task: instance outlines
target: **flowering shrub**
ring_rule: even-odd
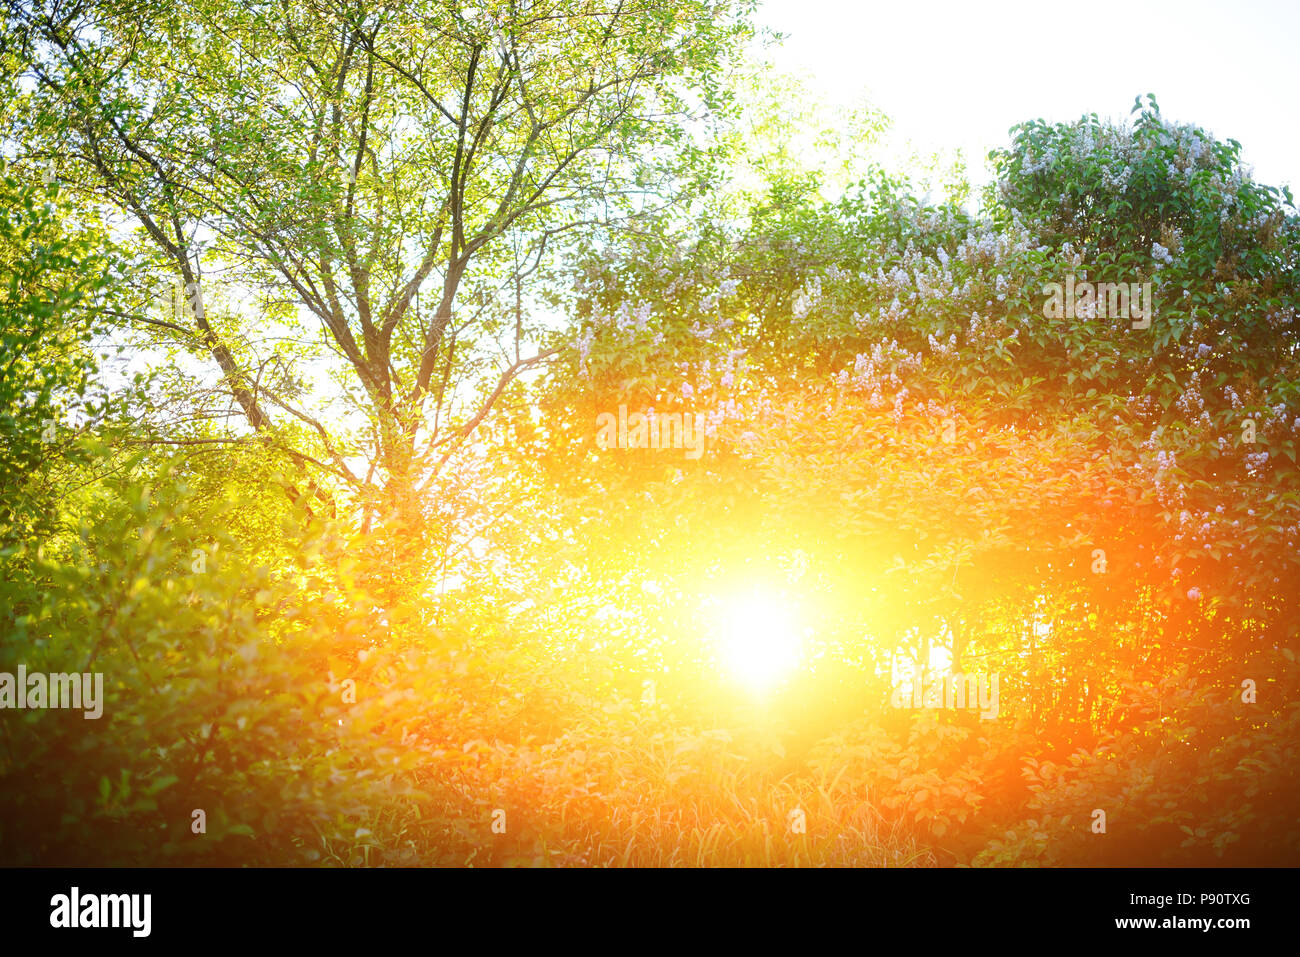
[[[0,722],[0,860],[8,863],[578,865],[1168,864],[1297,862],[1296,594],[1300,594],[1300,407],[1294,325],[1300,303],[1300,224],[1289,195],[1253,182],[1235,146],[1162,119],[1152,100],[1129,125],[1028,123],[1016,129],[983,213],[918,201],[913,185],[876,171],[834,202],[781,181],[734,226],[660,223],[593,242],[570,275],[574,308],[562,360],[526,402],[511,394],[501,427],[411,509],[420,527],[385,526],[322,513],[274,441],[232,443],[177,461],[120,441],[60,462],[60,499],[23,494],[47,531],[7,526],[0,555],[0,670],[103,671],[104,718],[29,710]],[[738,685],[719,663],[710,601],[742,581],[802,601],[801,665],[762,693]],[[703,416],[708,441],[699,459],[597,444],[596,416],[620,407]],[[1045,311],[1046,287],[1066,282],[1152,284],[1154,309],[1145,329],[1123,316]],[[1000,676],[995,714],[896,703],[894,691],[912,678],[977,671]]]

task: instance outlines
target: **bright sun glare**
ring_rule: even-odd
[[[767,690],[797,666],[800,656],[800,641],[795,614],[789,604],[770,595],[751,594],[725,603],[721,608],[718,635],[722,662],[732,675],[753,690]]]

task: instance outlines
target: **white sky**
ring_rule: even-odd
[[[1164,117],[1202,126],[1219,138],[1242,142],[1244,162],[1255,167],[1256,180],[1300,192],[1300,0],[1103,0],[1063,4],[1039,0],[764,0],[759,22],[788,35],[784,45],[767,54],[779,68],[807,76],[813,91],[834,104],[868,98],[894,121],[896,133],[926,152],[963,148],[974,180],[987,179],[978,168],[989,148],[1005,145],[1009,126],[1032,117],[1065,122],[1094,111],[1103,117],[1126,118],[1136,95],[1154,92]]]

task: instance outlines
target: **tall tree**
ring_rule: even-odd
[[[473,6],[448,0],[289,3],[242,0],[123,4],[88,1],[68,4],[9,3],[16,44],[32,89],[9,114],[8,132],[33,162],[55,161],[62,177],[138,223],[142,294],[153,302],[160,279],[176,284],[167,316],[143,310],[139,323],[159,342],[210,358],[249,429],[297,460],[310,482],[348,488],[379,514],[413,516],[421,493],[518,378],[563,348],[541,319],[547,262],[557,245],[586,226],[627,219],[672,199],[683,183],[711,169],[698,121],[727,106],[719,77],[748,33],[749,1],[500,0]],[[303,381],[309,369],[333,375],[338,397]],[[217,288],[244,296],[240,309],[218,301]],[[320,334],[305,336],[299,320],[316,326]]]

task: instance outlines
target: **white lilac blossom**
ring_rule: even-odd
[[[878,407],[885,404],[883,391],[886,387],[897,391],[903,384],[898,371],[916,370],[921,364],[920,353],[911,353],[892,340],[875,343],[870,352],[857,354],[851,375],[844,369],[832,379],[841,387],[851,387],[855,390],[866,393],[870,404]]]
[[[814,276],[800,290],[792,306],[793,318],[800,320],[804,319],[812,309],[822,298],[822,290],[820,277]]]
[[[607,327],[623,333],[644,330],[651,318],[653,307],[649,302],[641,301],[634,307],[628,302],[622,303],[617,311],[613,313],[597,312],[593,317],[593,322],[597,325]]]
[[[1259,471],[1269,459],[1269,454],[1266,450],[1256,453],[1248,453],[1245,457],[1245,462],[1247,470],[1253,475]]]
[[[579,364],[581,372],[583,376],[588,376],[589,372],[587,362],[590,354],[590,350],[595,338],[595,329],[589,328],[583,331],[581,335],[577,337],[576,345],[579,353]]]
[[[951,357],[957,355],[957,338],[956,333],[952,333],[946,341],[938,339],[933,333],[928,336],[928,341],[932,351],[936,356]]]

